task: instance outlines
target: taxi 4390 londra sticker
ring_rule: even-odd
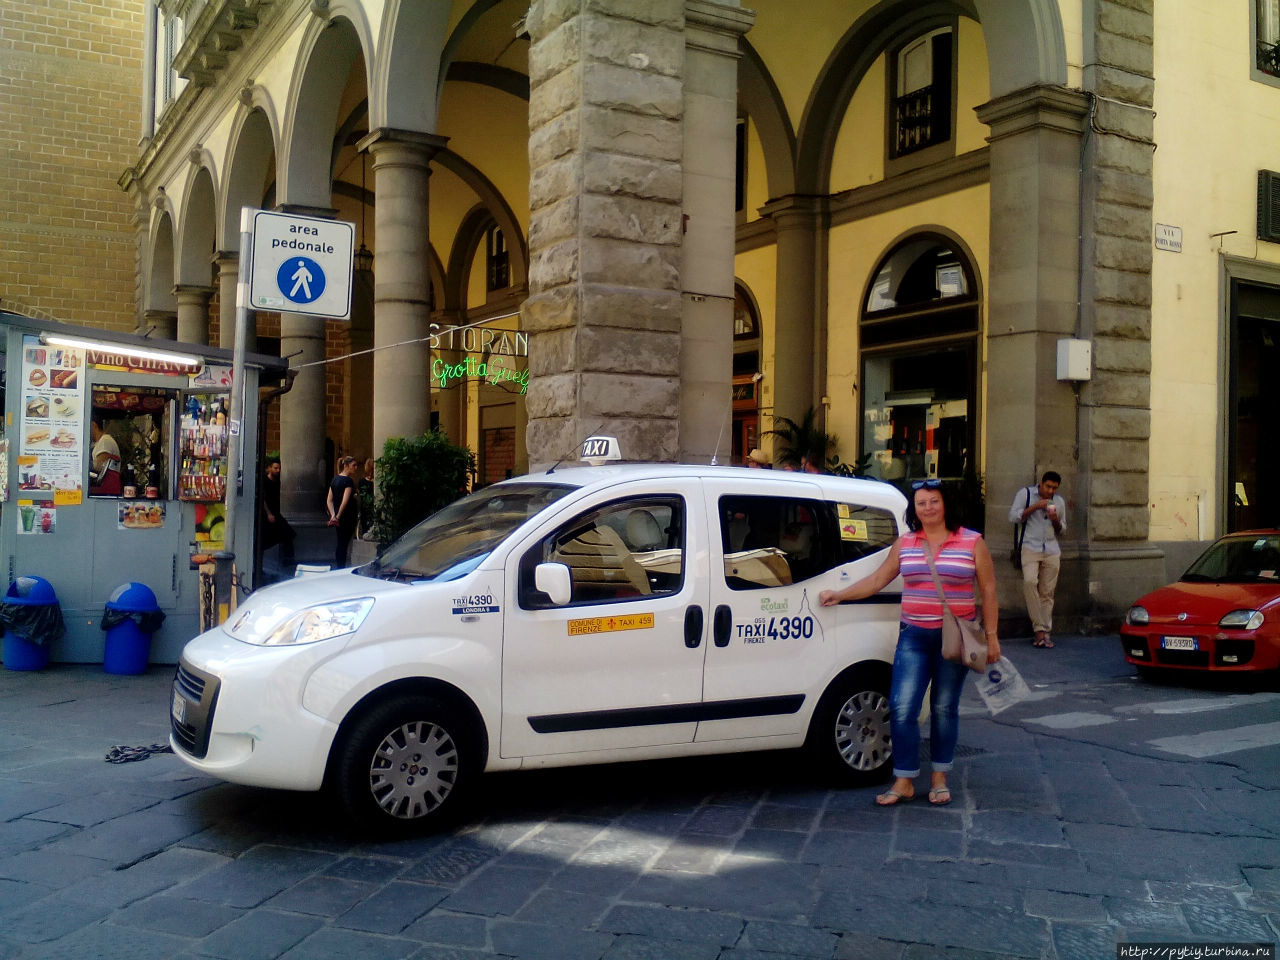
[[[607,632],[643,629],[653,629],[655,620],[652,613],[571,620],[567,622],[568,636],[576,636]]]
[[[453,615],[463,615],[498,612],[499,608],[492,594],[482,593],[451,598],[452,611]]]

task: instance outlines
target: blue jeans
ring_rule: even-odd
[[[968,668],[961,664],[943,660],[941,653],[941,629],[929,629],[902,623],[894,659],[890,696],[892,744],[895,776],[910,779],[919,775],[919,716],[926,688],[930,689],[931,719],[931,761],[934,772],[943,772],[952,769],[958,736],[958,705]]]

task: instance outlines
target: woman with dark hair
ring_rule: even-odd
[[[960,526],[950,492],[937,480],[914,481],[906,516],[908,531],[896,540],[878,571],[840,590],[819,593],[822,607],[868,597],[881,590],[901,574],[903,581],[901,621],[890,692],[891,730],[895,782],[875,800],[880,807],[909,802],[915,795],[914,779],[919,775],[919,716],[926,688],[931,690],[931,787],[927,795],[934,806],[952,802],[946,776],[952,767],[958,735],[958,705],[968,667],[941,657],[943,609],[938,583],[954,616],[961,618],[976,618],[975,584],[981,597],[987,641],[987,663],[993,663],[1001,657],[997,632],[998,614],[994,570],[988,549],[980,533]]]
[[[356,529],[358,513],[358,505],[355,493],[355,474],[358,469],[358,462],[353,456],[344,456],[339,462],[339,472],[331,481],[326,500],[326,506],[329,516],[328,525],[337,528],[335,548],[334,569],[341,569],[347,566],[348,551]]]

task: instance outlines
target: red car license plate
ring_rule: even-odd
[[[1197,643],[1195,637],[1177,636],[1164,636],[1161,643],[1162,649],[1168,650],[1191,651],[1197,650]]]

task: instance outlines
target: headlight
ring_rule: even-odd
[[[374,602],[373,598],[359,598],[308,607],[292,615],[267,635],[251,634],[239,637],[246,642],[267,646],[275,646],[307,644],[351,634],[358,630],[370,612]]]
[[[1219,621],[1219,626],[1223,628],[1235,629],[1256,630],[1264,623],[1264,616],[1261,611],[1248,609],[1241,609],[1230,612]]]
[[[1127,612],[1125,618],[1125,623],[1129,625],[1140,626],[1146,626],[1149,622],[1149,615],[1146,609],[1137,605],[1133,605]]]

